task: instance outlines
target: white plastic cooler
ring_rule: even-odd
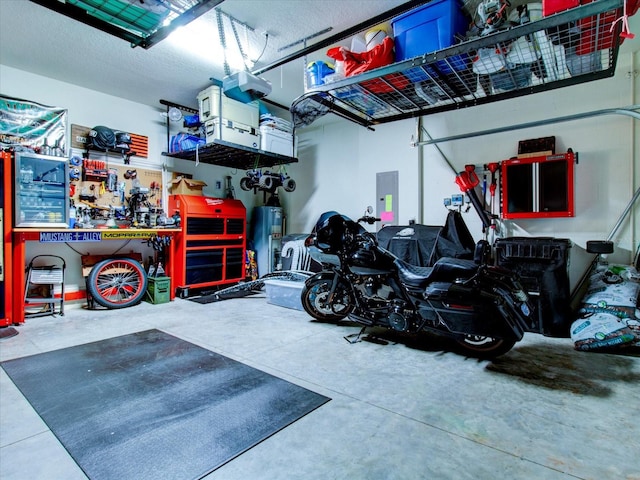
[[[221,88],[215,85],[209,87],[198,94],[199,116],[201,122],[206,122],[220,117],[249,126],[257,130],[259,125],[259,107],[257,102],[243,103],[223,95],[221,99]],[[222,114],[219,112],[222,108]]]
[[[261,143],[260,149],[266,151],[291,157],[295,156],[294,136],[290,133],[288,133],[268,125],[260,126]]]

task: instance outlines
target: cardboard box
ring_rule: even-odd
[[[518,153],[517,158],[531,158],[539,156],[546,156],[555,154],[556,141],[555,136],[550,136],[548,137],[544,137],[533,139],[521,140],[518,144]]]
[[[170,195],[196,195],[203,196],[202,188],[208,185],[203,181],[191,179],[179,176],[169,182],[168,186],[170,191]]]
[[[546,156],[553,155],[553,151],[547,150],[549,151],[543,151],[527,153],[519,154],[517,156],[518,159],[534,158],[535,157]]]

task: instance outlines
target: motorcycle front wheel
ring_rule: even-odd
[[[466,354],[475,358],[490,359],[495,358],[506,353],[512,349],[516,342],[515,340],[473,335],[464,335],[459,337],[455,340],[459,348]]]
[[[343,288],[339,286],[334,293],[334,300],[332,304],[328,304],[328,299],[333,283],[333,279],[320,277],[307,280],[301,294],[302,305],[305,311],[317,320],[326,321],[337,321],[346,317],[353,309],[349,293]]]

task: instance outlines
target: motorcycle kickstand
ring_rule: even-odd
[[[354,344],[359,342],[363,340],[361,338],[367,328],[367,326],[363,326],[358,334],[351,334],[343,337],[345,340],[351,344]],[[354,337],[356,338],[352,340],[353,336]]]

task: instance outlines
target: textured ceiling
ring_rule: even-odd
[[[202,33],[192,41],[194,48],[178,48],[170,37],[148,49],[133,48],[125,41],[26,0],[0,0],[0,63],[16,68],[145,104],[159,107],[159,100],[164,99],[187,106],[195,106],[197,93],[210,84],[210,78],[222,79],[225,73],[220,56],[214,52],[219,39],[215,10],[211,11],[190,23]],[[252,70],[271,65],[281,59],[292,55],[305,46],[303,42],[289,48],[281,48],[327,29],[332,30],[307,42],[307,46],[337,34],[408,2],[403,0],[226,0],[220,6],[223,12],[245,23],[250,29],[239,28],[239,36],[264,52]],[[260,75],[271,81],[273,90],[268,99],[288,107],[292,100],[303,93],[304,58],[298,58]],[[325,58],[326,47],[308,55],[307,61]],[[211,54],[197,55],[195,45],[211,47]],[[227,45],[236,43],[233,35],[225,35]],[[268,33],[266,48],[264,31]]]

